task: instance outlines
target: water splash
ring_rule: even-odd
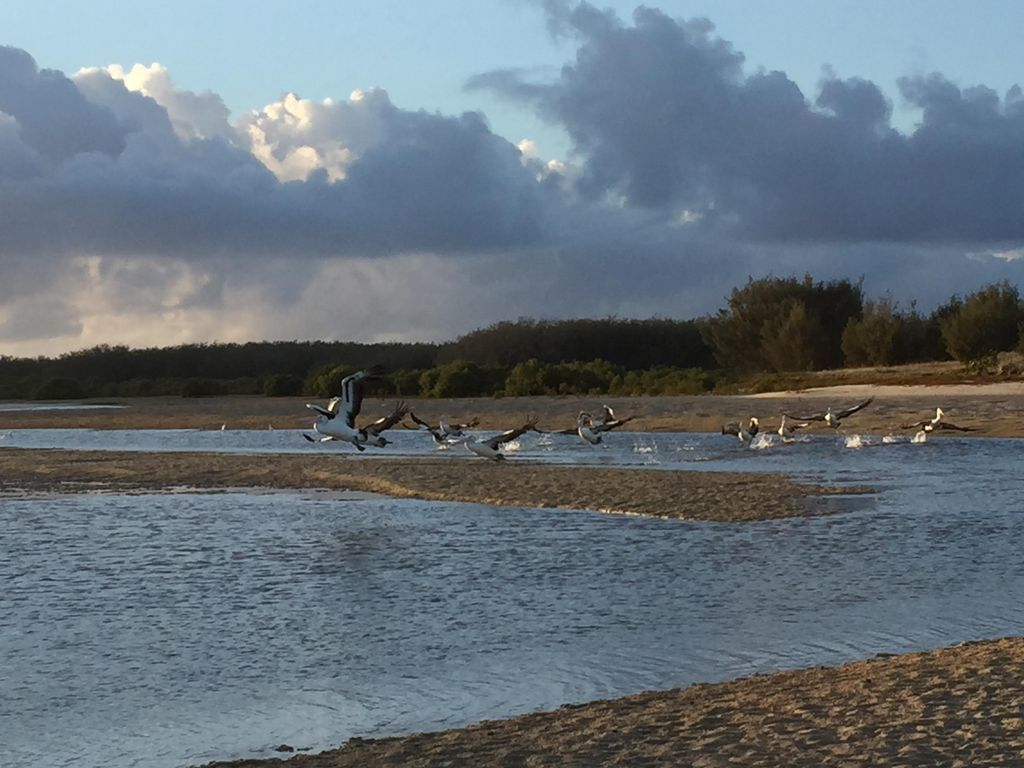
[[[924,430],[920,430],[913,437],[910,442],[914,444],[923,444],[927,442],[927,434]]]
[[[521,450],[521,443],[518,439],[503,444],[502,449],[505,452],[517,452]]]
[[[860,449],[871,444],[859,435],[845,436],[845,447],[852,449]]]
[[[634,454],[651,454],[658,453],[659,450],[656,442],[652,442],[649,444],[643,442],[635,441],[633,447]]]
[[[775,443],[772,435],[767,433],[760,433],[753,438],[749,446],[750,450],[763,450],[773,447]]]

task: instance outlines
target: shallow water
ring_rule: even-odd
[[[1024,524],[1019,477],[1024,441],[936,439],[924,445],[829,436],[787,446],[741,449],[721,435],[620,435],[595,451],[573,439],[531,436],[510,459],[794,472],[817,480],[871,484],[881,491],[867,508],[822,518],[725,525],[390,499],[343,500],[327,495],[202,493],[0,499],[0,753],[13,765],[181,766],[218,758],[264,755],[279,742],[322,750],[355,735],[372,736],[440,728],[600,697],[943,645],[968,639],[1020,633],[1024,612]],[[5,440],[124,449],[123,433],[18,431]],[[223,450],[270,451],[267,442],[297,434],[226,432],[165,437],[164,446],[223,439]],[[433,446],[416,444],[400,449],[434,454]],[[134,446],[149,445],[150,435],[136,434]]]

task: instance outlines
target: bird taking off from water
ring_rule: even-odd
[[[830,407],[825,411],[807,415],[798,415],[787,413],[782,414],[789,418],[799,421],[823,421],[830,427],[837,430],[841,424],[841,420],[846,418],[863,409],[873,402],[874,397],[870,397],[860,403],[840,410],[834,410]]]
[[[745,444],[751,441],[759,432],[759,420],[755,417],[751,417],[747,426],[739,422],[731,422],[726,424],[721,427],[721,434],[734,436],[738,438],[741,444]]]
[[[486,440],[480,441],[471,435],[458,438],[452,442],[465,444],[468,450],[479,456],[496,461],[504,460],[505,456],[499,452],[501,445],[512,441],[529,431],[541,432],[536,426],[536,417],[530,417],[525,424],[518,428],[509,430]]]
[[[354,421],[360,411],[363,398],[364,381],[377,375],[373,371],[366,369],[345,377],[341,383],[342,394],[330,400],[326,408],[313,404],[307,404],[308,408],[317,412],[319,416],[313,427],[314,431],[323,436],[318,438],[302,433],[307,440],[323,442],[330,440],[339,440],[352,443],[358,450],[363,451],[369,437],[366,430],[357,428]]]
[[[929,434],[943,430],[950,430],[964,432],[977,431],[973,428],[960,426],[944,420],[945,414],[941,407],[937,407],[936,412],[934,417],[930,419],[924,419],[920,421],[908,424],[901,425],[901,429],[920,429],[915,438],[918,442],[923,442]]]

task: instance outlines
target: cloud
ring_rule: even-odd
[[[517,147],[492,132],[477,112],[454,117],[395,108],[383,91],[361,92],[348,101],[315,104],[290,95],[226,130],[220,98],[177,91],[163,67],[85,69],[72,78],[38,68],[26,53],[5,48],[0,59],[0,144],[5,150],[0,170],[9,183],[0,187],[0,253],[53,253],[147,255],[192,259],[225,256],[306,258],[376,254],[432,249],[443,253],[501,248],[537,238],[548,208],[545,189],[522,164]]]
[[[586,3],[546,1],[550,31],[577,41],[577,55],[552,81],[535,70],[498,70],[473,78],[469,87],[497,90],[567,129],[575,149],[568,159],[543,158],[529,139],[513,144],[493,131],[479,112],[448,115],[399,107],[379,88],[315,102],[289,92],[232,122],[219,95],[179,89],[161,64],[81,69],[71,77],[39,67],[23,50],[0,48],[0,353],[35,355],[103,343],[165,345],[191,341],[308,338],[437,340],[513,317],[694,316],[715,310],[750,275],[865,276],[866,290],[919,299],[923,308],[984,282],[1024,274],[1021,187],[1024,176],[1021,93],[960,87],[937,75],[901,80],[900,97],[920,108],[921,126],[907,136],[891,128],[891,102],[876,84],[827,72],[812,101],[781,72],[746,72],[744,58],[704,20],[682,21],[640,8],[629,24]]]
[[[1017,87],[1003,97],[984,87],[961,88],[940,75],[904,79],[898,84],[903,98],[923,111],[922,124],[908,136],[890,126],[891,106],[877,85],[858,78],[843,80],[827,72],[815,97],[810,99],[781,71],[745,71],[743,55],[718,36],[708,20],[678,20],[651,8],[637,8],[631,25],[588,4],[546,3],[551,27],[580,41],[576,56],[554,81],[542,85],[515,71],[498,70],[470,79],[469,88],[485,88],[533,106],[542,116],[565,127],[584,166],[577,187],[593,200],[621,195],[629,205],[672,212],[683,209],[701,213],[706,224],[761,241],[994,241],[1024,238],[1024,101]]]

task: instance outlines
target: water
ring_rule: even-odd
[[[620,435],[595,451],[573,440],[532,435],[511,458],[612,463],[795,472],[817,480],[871,484],[881,491],[866,507],[834,516],[734,525],[626,518],[576,511],[534,510],[388,499],[346,500],[327,494],[191,493],[0,499],[0,753],[6,763],[30,766],[182,766],[219,758],[267,755],[280,742],[322,750],[355,735],[372,736],[441,728],[629,692],[938,646],[969,639],[1021,633],[1024,613],[1024,526],[1019,477],[1024,441],[939,438],[922,445],[830,436],[792,445],[742,449],[721,435]],[[56,438],[64,444],[120,448],[118,433],[13,432],[1,445]],[[201,439],[251,439],[250,451],[282,434],[182,433],[181,445]],[[407,447],[433,456],[431,445]]]

